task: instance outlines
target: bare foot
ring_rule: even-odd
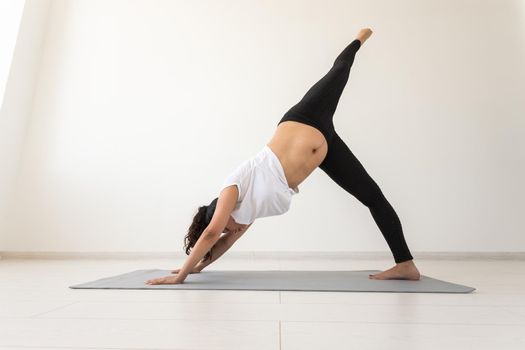
[[[361,45],[371,36],[372,32],[373,31],[369,28],[362,28],[359,32],[356,37],[356,39],[359,39],[361,43]]]
[[[414,280],[420,280],[420,274],[412,259],[397,264],[393,267],[387,270],[377,274],[369,275],[369,279],[376,279],[380,280],[391,279]]]

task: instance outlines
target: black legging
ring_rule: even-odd
[[[363,204],[368,207],[375,221],[383,235],[397,263],[413,259],[404,237],[400,221],[395,211],[387,200],[379,187],[349,148],[336,132],[333,123],[333,116],[343,90],[347,82],[354,58],[361,45],[359,40],[355,39],[338,56],[329,72],[309,89],[303,98],[287,112],[277,125],[284,121],[297,121],[317,128],[325,136],[328,146],[327,156],[319,166],[331,179]]]

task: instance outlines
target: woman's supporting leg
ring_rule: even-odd
[[[328,154],[319,167],[334,181],[341,187],[356,198],[363,204],[368,207],[375,221],[383,235],[394,257],[395,262],[398,263],[413,259],[404,237],[400,221],[396,213],[376,183],[368,173],[360,162],[335,131],[332,140],[328,147]]]

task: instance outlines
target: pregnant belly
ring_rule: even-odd
[[[276,155],[279,159],[283,167],[288,184],[290,188],[295,188],[307,178],[322,162],[326,156],[328,150],[328,146],[324,135],[318,130],[312,126],[294,121],[285,121],[278,126],[271,140],[267,145]]]

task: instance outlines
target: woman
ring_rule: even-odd
[[[185,238],[185,250],[189,256],[182,268],[172,271],[175,275],[148,280],[146,284],[182,284],[188,274],[198,272],[222,255],[249,228],[256,218],[282,214],[288,211],[292,196],[299,193],[298,186],[318,167],[342,188],[367,206],[393,254],[396,265],[388,270],[368,277],[372,279],[399,279],[418,280],[420,276],[404,238],[399,218],[375,182],[336,132],[333,123],[333,116],[343,90],[347,82],[356,53],[364,42],[371,36],[372,32],[368,27],[360,30],[356,38],[338,56],[329,72],[309,89],[303,98],[285,114],[278,124],[276,132],[268,144],[255,155],[243,163],[224,181],[219,197],[214,199],[209,205],[200,207]]]

